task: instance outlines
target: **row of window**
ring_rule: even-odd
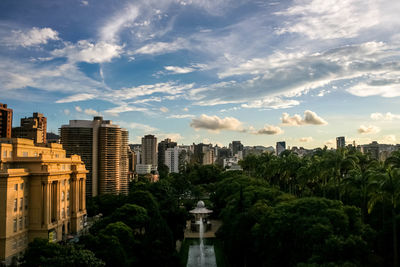
[[[15,213],[18,209],[18,200],[16,197],[14,200],[14,211]],[[19,209],[21,212],[23,209],[24,198],[20,198],[20,202]],[[25,210],[29,209],[28,208],[28,202],[29,201],[25,200]]]
[[[25,226],[26,229],[28,226],[28,216],[25,216],[24,219],[24,225],[23,224],[23,219],[21,216],[17,221],[17,218],[13,219],[13,231],[16,232],[17,232],[18,228],[19,225],[19,230],[22,230],[23,228],[23,226]]]
[[[15,184],[14,186],[14,190],[17,191],[18,191],[18,188],[19,186],[22,191],[24,188],[24,183],[21,183],[21,185],[20,183],[18,187],[18,184]]]
[[[28,238],[29,237],[25,236],[23,237],[22,237],[18,239],[13,239],[12,248],[14,251],[15,249],[16,251],[17,247],[21,247],[28,244]]]
[[[9,152],[9,155],[7,152],[9,151],[4,150],[3,153],[3,158],[7,158],[7,153],[9,156],[9,158],[12,158],[12,151]]]

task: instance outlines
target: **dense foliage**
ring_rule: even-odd
[[[287,150],[278,157],[271,154],[251,155],[240,161],[244,171],[223,171],[217,166],[211,165],[185,164],[178,174],[163,174],[159,182],[153,184],[143,180],[133,182],[128,196],[103,195],[88,202],[88,212],[91,216],[102,212],[103,217],[91,227],[90,234],[83,237],[78,246],[68,246],[64,248],[55,244],[32,243],[25,256],[25,265],[30,266],[31,260],[47,267],[57,257],[73,266],[81,266],[75,255],[82,254],[82,262],[93,260],[93,266],[101,266],[104,262],[108,266],[179,266],[180,262],[176,253],[175,242],[182,239],[188,213],[200,198],[205,200],[207,206],[214,211],[213,216],[221,220],[223,224],[216,235],[223,247],[228,266],[397,266],[398,221],[400,194],[400,152],[396,152],[384,162],[379,162],[354,150],[332,150],[320,149],[310,156],[301,157]],[[34,251],[44,250],[40,258]],[[54,255],[49,251],[60,250]],[[64,255],[68,249],[70,258]]]

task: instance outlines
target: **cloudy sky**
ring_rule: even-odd
[[[19,119],[36,111],[44,113],[48,118],[48,130],[56,131],[62,125],[73,119],[91,119],[97,113],[128,129],[131,143],[139,142],[141,136],[148,133],[156,134],[160,138],[170,137],[180,143],[209,142],[226,145],[233,140],[240,140],[246,145],[274,145],[276,141],[286,140],[288,146],[303,146],[309,148],[326,145],[334,147],[335,136],[346,136],[347,142],[367,143],[373,140],[385,143],[400,143],[400,1],[386,0],[289,0],[282,1],[166,0],[121,1],[117,0],[66,0],[62,1],[42,0],[1,0],[0,5],[0,102],[9,104],[14,110],[14,126],[19,125]]]

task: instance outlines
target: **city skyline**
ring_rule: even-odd
[[[16,127],[20,119],[39,111],[48,118],[47,132],[57,132],[61,126],[75,119],[91,119],[98,114],[129,130],[130,143],[140,143],[141,137],[152,133],[160,140],[170,138],[180,144],[211,143],[225,146],[233,140],[241,140],[244,145],[274,146],[278,141],[286,141],[288,146],[319,147],[336,147],[336,137],[343,135],[348,143],[367,144],[375,140],[381,143],[396,144],[400,136],[400,82],[397,77],[399,73],[400,37],[396,30],[400,24],[400,4],[385,0],[364,2],[358,0],[329,2],[320,0],[265,2],[253,1],[112,1],[76,1],[55,3],[48,1],[3,1],[0,5],[0,83],[0,101],[13,109],[13,126]]]

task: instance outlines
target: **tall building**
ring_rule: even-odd
[[[63,240],[71,234],[80,232],[86,223],[85,182],[87,171],[79,155],[66,156],[66,152],[60,144],[34,144],[33,140],[14,138],[0,138],[0,265],[2,261],[8,264],[27,248],[28,243],[37,237],[46,238],[51,242]]]
[[[211,144],[207,144],[199,143],[201,144],[194,145],[194,157],[195,161],[202,165],[205,165],[214,164],[215,160],[215,153],[214,149]]]
[[[172,142],[171,139],[168,138],[158,143],[158,164],[166,164],[165,157],[165,153],[168,148],[173,148],[177,146],[177,144],[176,142]]]
[[[172,148],[168,148],[165,152],[165,165],[169,168],[169,172],[172,173],[179,173],[180,155],[180,154],[183,150],[184,149],[177,147],[179,146],[176,146]]]
[[[141,150],[142,148],[142,153],[141,157],[142,161],[141,163],[145,165],[152,165],[152,169],[156,169],[158,164],[157,160],[157,138],[153,135],[145,135],[142,139],[142,145]]]
[[[284,141],[279,141],[281,142],[277,142],[276,145],[276,155],[279,156],[282,152],[286,150],[286,142]]]
[[[238,151],[243,151],[243,144],[241,144],[241,141],[232,141],[232,153],[234,157],[236,155],[240,152]]]
[[[46,143],[47,123],[47,118],[43,116],[43,114],[35,112],[32,117],[27,118],[27,117],[21,119],[20,123],[20,127],[13,128],[12,133],[12,137],[19,138],[24,138],[33,140],[36,143]]]
[[[111,121],[105,120],[101,117],[94,117],[93,121],[85,120],[71,120],[68,125],[63,125],[60,129],[61,143],[67,152],[67,155],[76,154],[80,155],[89,172],[86,181],[86,197],[93,197],[103,193],[118,194],[128,194],[128,132],[117,125],[113,125]]]
[[[339,137],[337,137],[336,140],[336,148],[338,149],[340,148],[344,148],[345,146],[345,137],[343,136]]]
[[[12,120],[13,110],[9,108],[7,108],[7,104],[4,104],[0,103],[0,138],[11,138],[12,134]]]

